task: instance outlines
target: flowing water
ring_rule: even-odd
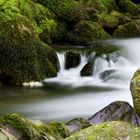
[[[115,52],[109,55],[103,55],[95,59],[94,70],[93,75],[88,77],[81,77],[80,72],[84,65],[92,58],[94,58],[95,54],[94,52],[88,55],[81,54],[81,62],[78,67],[67,70],[65,68],[65,53],[63,52],[58,54],[60,65],[60,69],[56,78],[45,79],[43,83],[46,84],[38,83],[31,83],[32,88],[26,87],[21,88],[19,87],[0,87],[0,115],[4,115],[6,113],[10,113],[17,112],[21,113],[26,116],[33,119],[38,119],[46,121],[55,120],[61,120],[66,121],[73,118],[78,117],[89,117],[107,105],[114,101],[119,100],[128,101],[132,106],[131,94],[129,88],[129,84],[134,71],[140,67],[140,38],[134,38],[132,39],[117,39],[106,41],[106,43],[110,44],[114,44],[120,48],[120,52]]]

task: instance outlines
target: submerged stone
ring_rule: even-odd
[[[110,104],[106,107],[102,109],[102,110],[98,112],[90,118],[88,119],[91,124],[98,124],[103,122],[112,121],[124,121],[131,124],[131,125],[140,126],[140,120],[136,113],[135,112],[131,105],[130,105],[126,102],[121,101],[118,101],[114,102]]]

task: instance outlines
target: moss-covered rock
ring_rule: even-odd
[[[70,132],[67,126],[60,122],[51,122],[48,124],[46,125],[50,128],[49,129],[53,131],[53,134],[50,134],[55,138],[57,139],[55,140],[60,140],[58,139],[62,140],[60,139],[68,137],[70,136]]]
[[[134,108],[136,111],[136,112],[140,118],[140,69],[138,69],[134,74],[131,81],[131,86],[130,86],[132,98],[133,98]]]
[[[116,1],[114,0],[98,0],[108,9],[108,13],[109,12],[116,9],[117,7]]]
[[[115,30],[114,35],[116,37],[127,37],[136,36],[140,34],[140,20],[134,20],[132,21],[127,23],[123,25],[117,26],[119,27]]]
[[[75,52],[69,51],[70,52],[66,52],[65,59],[65,68],[68,69],[76,67],[80,64],[81,60],[81,58],[80,54]]]
[[[81,44],[85,45],[89,44],[95,40],[99,40],[110,38],[110,35],[105,32],[101,26],[97,23],[96,22],[83,20],[84,21],[80,21],[75,27],[74,30],[68,33],[67,36],[68,41],[75,44]]]
[[[19,17],[21,18],[16,18],[12,20],[6,21],[8,22],[2,21],[0,21],[0,54],[1,81],[7,83],[11,84],[20,85],[25,82],[34,81],[39,81],[45,78],[45,77],[56,76],[58,68],[57,67],[57,58],[56,54],[50,47],[45,44],[42,43],[37,36],[34,26],[29,20],[24,17]]]
[[[46,124],[40,121],[34,121],[27,119],[20,115],[16,114],[8,114],[10,115],[5,115],[4,117],[0,119],[0,128],[2,128],[6,130],[11,134],[17,139],[28,140],[61,140],[71,135],[70,134],[68,127],[62,123],[58,122],[51,122],[48,124]]]
[[[133,1],[127,0],[119,0],[118,3],[118,5],[120,9],[120,11],[125,13],[128,12],[133,15],[136,15],[140,13],[140,11],[139,7],[132,2]]]
[[[64,139],[67,140],[128,140],[126,139],[133,140],[138,140],[140,137],[140,128],[138,127],[130,126],[132,125],[125,123],[127,122],[115,121],[113,122],[108,122],[97,125],[94,125],[90,127],[75,133],[68,138]]]
[[[97,19],[96,20],[102,27],[103,25],[104,30],[111,35],[112,35],[114,31],[117,27],[119,24],[119,20],[120,14],[116,15],[108,14],[97,14],[93,17]]]
[[[89,62],[85,65],[84,66],[80,72],[81,76],[91,76],[93,73],[93,66],[94,68],[93,63]]]

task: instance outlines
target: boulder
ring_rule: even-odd
[[[77,67],[80,63],[81,61],[81,57],[79,53],[74,53],[76,52],[68,51],[70,52],[66,52],[65,59],[65,68],[68,69]]]
[[[118,26],[118,27],[115,31],[113,36],[118,37],[129,37],[136,36],[140,35],[140,20],[134,20],[132,21],[127,23],[123,25]]]
[[[133,100],[134,108],[139,117],[140,117],[140,69],[138,69],[134,74],[131,81],[130,86],[132,98]]]
[[[125,122],[117,121],[110,121],[112,122],[107,122],[96,125],[94,125],[92,126],[75,133],[68,138],[64,139],[67,140],[130,140],[128,139],[133,140],[139,140],[140,138],[140,128],[138,127],[131,126],[131,125]]]
[[[68,128],[71,134],[73,134],[75,132],[88,127],[92,124],[88,123],[90,122],[82,118],[77,118],[72,120],[71,120],[67,123],[66,124],[66,125]]]
[[[83,76],[91,76],[93,73],[93,63],[89,62],[88,63],[84,65],[84,66],[80,72],[80,75]]]
[[[96,40],[102,40],[110,38],[110,35],[106,33],[102,27],[97,23],[92,21],[83,20],[78,23],[76,25],[73,30],[68,33],[67,36],[67,40],[71,43],[75,44],[86,45],[91,43]]]
[[[131,124],[131,125],[140,126],[140,120],[136,113],[135,112],[131,105],[130,106],[127,102],[118,101],[111,103],[111,104],[104,108],[100,111],[98,112],[90,118],[88,119],[91,125],[92,124],[98,124],[103,122],[112,121],[124,121]]]
[[[114,30],[118,27],[119,23],[120,14],[116,15],[118,14],[115,15],[111,14],[97,14],[93,17],[96,18],[96,22],[97,22],[103,27],[105,31],[111,35],[113,34]]]
[[[12,134],[16,139],[27,140],[60,140],[65,138],[66,137],[70,136],[70,134],[69,130],[67,126],[60,122],[51,122],[48,124],[46,124],[40,121],[33,121],[26,118],[18,114],[8,114],[10,115],[6,115],[2,118],[0,118],[0,128],[1,128],[8,131],[8,133]]]
[[[25,82],[35,81],[39,81],[42,80],[47,77],[53,77],[57,75],[58,67],[58,59],[56,54],[54,50],[47,45],[40,41],[37,35],[33,25],[30,21],[24,17],[19,17],[12,20],[6,21],[0,21],[0,66],[1,72],[0,81],[7,84],[20,85]]]
[[[120,9],[121,12],[128,13],[126,12],[130,13],[130,14],[135,16],[136,15],[140,13],[140,11],[139,7],[132,2],[133,1],[127,0],[118,0],[118,5]]]

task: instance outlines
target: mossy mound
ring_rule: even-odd
[[[75,132],[85,128],[89,127],[90,125],[89,121],[86,120],[82,118],[77,118],[70,120],[67,124],[66,122],[67,127],[68,127],[71,134],[73,134]]]
[[[140,11],[139,7],[129,0],[119,0],[118,3],[119,7],[121,12],[127,13],[127,12],[131,14],[132,15],[136,15],[140,13]]]
[[[114,35],[114,36],[119,37],[127,37],[136,36],[140,35],[140,20],[134,20],[132,21],[127,23],[123,25],[117,26],[119,27],[115,30]]]
[[[56,76],[58,68],[57,67],[57,57],[55,53],[50,47],[45,44],[42,43],[37,36],[35,29],[33,25],[29,20],[24,17],[20,17],[12,20],[6,21],[1,21],[0,24],[0,67],[1,71],[0,80],[5,83],[11,84],[20,85],[25,82],[34,81],[39,81],[45,78],[45,77]]]
[[[106,39],[110,38],[110,35],[105,32],[101,26],[97,23],[96,22],[83,20],[84,21],[80,21],[75,27],[74,30],[70,32],[67,34],[67,38],[70,43],[79,44],[81,44],[86,45],[91,43],[96,40],[101,39]]]
[[[38,121],[34,121],[27,119],[20,115],[16,114],[8,114],[10,115],[5,115],[4,117],[0,119],[0,127],[1,127],[10,133],[14,135],[16,139],[29,140],[60,140],[65,138],[69,136],[70,136],[69,131],[67,127],[67,126],[62,123],[58,122],[52,122],[48,124],[47,125],[42,122]]]
[[[134,108],[136,111],[136,112],[140,118],[140,97],[139,93],[140,89],[140,69],[138,69],[134,74],[131,81],[131,85],[130,83],[131,86],[130,86],[132,98],[133,98]]]
[[[106,122],[98,125],[94,125],[90,127],[85,129],[78,132],[77,132],[68,138],[65,139],[68,140],[79,140],[77,139],[84,140],[123,140],[127,139],[134,140],[138,140],[140,137],[140,128],[132,126],[131,125],[126,123],[127,122],[115,121],[113,122]]]

